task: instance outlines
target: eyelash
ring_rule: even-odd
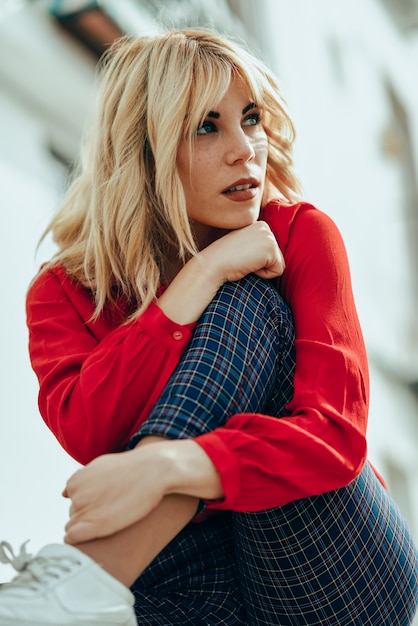
[[[202,136],[216,132],[217,128],[215,123],[209,120],[205,120],[199,128],[197,129],[196,134]],[[260,123],[262,117],[260,112],[253,112],[244,118],[243,126],[255,126]],[[205,130],[207,128],[208,132],[199,132]],[[250,121],[253,123],[246,124]]]
[[[256,123],[250,124],[248,125],[253,126],[254,126],[261,122],[261,117],[262,117],[260,112],[253,112],[246,117],[244,121],[248,121],[251,120],[255,122]]]
[[[204,135],[210,134],[212,132],[217,130],[215,123],[211,121],[205,120],[198,129],[197,128],[196,134],[201,136]],[[209,131],[207,132],[200,132],[206,130],[204,129],[209,129]]]

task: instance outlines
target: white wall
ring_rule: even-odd
[[[29,539],[28,552],[35,552],[46,543],[62,541],[64,524],[67,520],[68,502],[60,495],[67,479],[79,466],[66,454],[44,424],[37,409],[38,384],[29,363],[25,314],[25,295],[29,284],[43,261],[50,258],[55,249],[49,239],[36,251],[37,243],[57,206],[66,182],[66,168],[52,156],[51,148],[65,160],[73,161],[78,153],[82,135],[88,124],[94,105],[96,81],[96,59],[51,20],[44,9],[46,3],[39,0],[35,3],[15,3],[16,11],[3,11],[0,0],[0,234],[1,238],[0,255],[2,294],[0,313],[0,501],[0,540],[7,540],[17,552],[20,544]],[[129,19],[129,28],[141,27],[148,32],[155,31],[156,26],[144,10],[129,14],[129,0],[124,0],[116,5]],[[14,574],[11,568],[0,564],[0,583],[9,580]]]
[[[1,356],[0,363],[1,404],[0,413],[0,465],[1,469],[0,494],[1,509],[0,524],[0,539],[9,540],[15,547],[28,538],[34,539],[29,548],[36,549],[48,541],[62,539],[62,529],[66,514],[67,506],[60,494],[66,479],[74,470],[75,464],[62,450],[44,425],[37,411],[37,382],[30,367],[28,356],[24,306],[25,292],[41,261],[47,259],[53,246],[44,246],[39,256],[35,256],[36,243],[55,207],[57,199],[56,179],[63,175],[56,169],[52,160],[45,152],[37,123],[13,103],[13,122],[18,122],[19,133],[14,134],[21,150],[36,163],[43,176],[24,168],[20,169],[0,155],[0,230],[2,242],[0,249],[2,296],[0,335]],[[4,567],[0,567],[0,581],[11,575]],[[2,98],[0,105],[3,115],[5,102]]]
[[[76,463],[63,451],[42,421],[37,410],[37,382],[29,364],[24,306],[26,289],[42,261],[48,259],[54,248],[47,241],[36,254],[36,244],[55,209],[65,181],[64,168],[50,155],[49,146],[59,149],[63,157],[72,158],[78,148],[81,133],[93,102],[94,66],[92,60],[66,40],[35,7],[29,7],[18,13],[12,13],[0,20],[0,257],[1,279],[0,338],[0,508],[0,540],[7,540],[17,549],[23,541],[30,538],[29,551],[36,551],[47,542],[62,540],[62,529],[67,517],[68,504],[60,495],[67,478],[77,467]],[[9,580],[13,574],[12,569],[0,564],[0,583]]]

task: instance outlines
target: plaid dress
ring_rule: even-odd
[[[411,623],[418,603],[418,556],[405,522],[396,506],[367,463],[359,476],[348,486],[316,496],[301,499],[277,508],[253,513],[218,513],[201,523],[190,523],[158,556],[133,586],[139,624],[208,626],[242,624],[249,625],[406,626]],[[222,426],[234,413],[257,412],[280,416],[292,396],[292,382],[295,364],[293,323],[288,307],[270,282],[248,275],[236,283],[227,283],[220,290],[199,321],[189,346],[150,416],[131,441],[131,448],[144,435],[158,435],[170,438],[190,438]]]

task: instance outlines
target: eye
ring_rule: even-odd
[[[216,125],[211,121],[207,120],[202,123],[202,125],[197,129],[196,134],[199,135],[206,135],[216,131],[217,130]]]
[[[261,113],[259,112],[252,112],[252,113],[245,117],[244,121],[243,122],[243,126],[255,126],[261,122]]]

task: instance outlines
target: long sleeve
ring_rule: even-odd
[[[353,297],[349,268],[344,245],[338,230],[330,218],[310,205],[282,206],[272,203],[266,207],[262,217],[275,233],[285,257],[286,270],[278,285],[293,311],[296,333],[296,366],[293,398],[286,408],[286,415],[277,417],[254,414],[233,415],[225,427],[195,438],[212,460],[220,473],[226,497],[220,502],[208,503],[209,508],[254,511],[279,506],[293,500],[335,489],[347,484],[359,473],[366,459],[366,430],[369,386],[367,358]]]
[[[32,366],[39,380],[39,406],[42,417],[66,451],[83,465],[101,454],[124,449],[130,437],[148,414],[178,362],[190,338],[194,324],[181,326],[168,319],[154,302],[137,320],[121,325],[122,316],[116,322],[114,313],[104,314],[96,321],[92,321],[94,306],[90,293],[68,277],[61,267],[41,273],[30,287],[27,296],[27,320],[29,331],[29,348]]]

